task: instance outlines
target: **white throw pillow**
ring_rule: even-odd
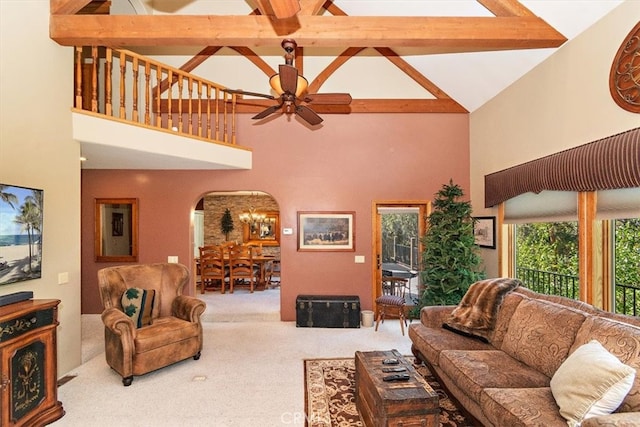
[[[634,368],[624,364],[615,356],[608,351],[595,339],[577,348],[561,365],[552,377],[550,384],[552,393],[560,409],[561,415],[566,419],[570,427],[579,426],[583,420],[591,417],[609,414],[616,410],[629,392],[634,382],[636,372]]]

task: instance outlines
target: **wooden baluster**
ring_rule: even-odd
[[[214,138],[219,141],[219,105],[220,91],[218,87],[216,87],[215,90],[215,105],[214,126],[214,130],[215,134]]]
[[[99,60],[98,55],[98,47],[93,46],[91,51],[92,59],[92,70],[91,93],[91,112],[98,112],[98,104],[97,100],[98,94],[97,95],[98,77],[98,64]]]
[[[161,91],[162,71],[161,66],[158,64],[156,68],[157,69],[156,76],[156,127],[161,128],[162,119],[161,112]]]
[[[113,115],[112,86],[112,80],[113,52],[111,48],[106,48],[105,78],[105,114],[110,117]]]
[[[126,119],[125,98],[125,87],[126,79],[125,81],[126,69],[126,56],[124,52],[120,52],[120,57],[119,55],[120,63],[120,101],[119,118]]]
[[[75,108],[83,109],[82,83],[83,75],[83,63],[82,59],[83,47],[78,47],[78,45],[75,49],[76,53],[75,58],[75,74]]]
[[[206,87],[206,99],[207,121],[207,132],[206,134],[207,138],[211,138],[211,86],[207,84]]]
[[[224,98],[225,102],[224,103],[223,124],[223,138],[224,142],[228,142],[228,109],[227,94],[228,93],[224,92]]]
[[[167,93],[168,93],[167,104],[167,117],[168,117],[167,121],[167,125],[168,129],[172,130],[173,126],[172,107],[172,97],[173,75],[173,71],[170,69],[168,69],[168,81],[169,83]]]
[[[182,75],[177,75],[178,81],[178,130],[179,132],[183,132],[183,107],[182,103],[183,97],[183,81],[184,79]]]
[[[150,115],[150,95],[151,89],[150,85],[151,71],[150,61],[145,61],[145,90],[144,88],[145,94],[145,111],[144,122],[147,126],[151,124]]]
[[[202,81],[198,80],[198,130],[197,135],[202,138]]]
[[[138,90],[139,62],[138,57],[133,57],[132,66],[133,79],[132,98],[132,120],[135,122],[139,122],[138,99]]]
[[[234,93],[232,96],[232,114],[231,119],[232,117],[231,136],[231,143],[235,145],[236,143],[236,108],[237,94]]]
[[[193,79],[190,75],[188,78],[188,93],[189,97],[188,112],[188,128],[187,133],[191,135],[193,134],[193,115],[192,117],[193,111],[193,104],[192,106],[193,98]]]

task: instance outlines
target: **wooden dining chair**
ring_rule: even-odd
[[[407,325],[405,310],[405,292],[407,288],[408,279],[399,277],[387,276],[382,276],[382,295],[375,299],[376,307],[376,321],[375,330],[377,332],[380,322],[384,323],[385,316],[390,315],[399,318],[402,335],[404,335],[404,329]]]
[[[230,293],[233,293],[234,287],[240,285],[249,287],[251,293],[253,293],[257,283],[260,272],[259,266],[255,266],[253,258],[253,251],[251,247],[246,245],[237,245],[229,248],[228,258],[229,276],[229,287]]]
[[[200,275],[201,293],[204,294],[207,288],[212,289],[219,287],[222,293],[225,294],[225,282],[229,280],[228,268],[225,264],[223,247],[219,246],[204,246],[199,248],[200,254],[200,258],[199,262],[200,268]]]
[[[268,263],[266,270],[266,285],[271,288],[272,287],[276,287],[280,286],[280,282],[281,264],[280,259],[274,259]]]

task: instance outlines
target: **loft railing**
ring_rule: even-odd
[[[579,280],[577,276],[566,275],[550,272],[518,267],[516,277],[524,283],[526,287],[537,292],[552,295],[558,295],[576,299],[579,297]],[[640,316],[640,286],[634,285],[615,283],[615,305],[617,313],[636,316]]]
[[[75,108],[99,114],[109,118],[217,142],[236,144],[236,95],[225,93],[225,87],[127,50],[92,46],[94,47],[75,47]]]

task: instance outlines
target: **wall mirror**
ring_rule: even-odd
[[[260,212],[264,214],[264,218],[251,222],[243,223],[243,242],[250,244],[257,244],[265,246],[278,246],[280,238],[279,223],[279,212],[275,211]]]
[[[136,198],[118,198],[116,199],[96,199],[95,208],[95,257],[97,262],[137,262],[138,258],[138,203]]]

